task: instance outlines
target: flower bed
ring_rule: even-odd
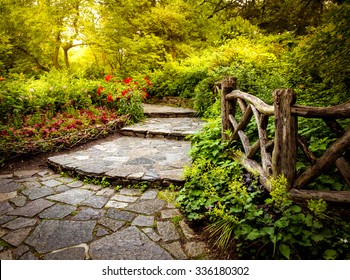
[[[108,74],[104,79],[95,81],[80,79],[61,74],[53,73],[36,80],[20,78],[4,79],[0,83],[0,165],[10,157],[22,154],[30,154],[57,150],[65,148],[70,148],[80,143],[99,138],[120,128],[127,122],[138,122],[144,118],[142,102],[148,95],[147,91],[151,84],[147,76],[141,79],[125,78],[120,78]]]
[[[119,117],[115,111],[103,107],[98,108],[92,108],[84,110],[73,110],[72,114],[62,113],[57,113],[52,119],[48,118],[49,112],[40,116],[36,115],[26,116],[23,123],[22,127],[18,129],[5,125],[0,126],[0,134],[1,138],[0,147],[0,153],[2,156],[2,161],[9,157],[21,154],[31,154],[70,148],[78,144],[81,144],[94,139],[100,138],[119,129],[129,120],[129,115]]]

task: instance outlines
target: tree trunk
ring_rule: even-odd
[[[61,46],[60,47],[61,43],[60,34],[58,33],[56,37],[56,42],[55,42],[56,44],[53,55],[53,65],[54,65],[56,69],[61,70],[62,68],[60,64],[59,63],[59,53]]]

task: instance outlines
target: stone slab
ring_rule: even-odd
[[[134,226],[127,228],[100,239],[91,243],[89,253],[92,259],[97,260],[169,260],[173,259],[169,253],[152,241],[141,231]]]
[[[17,191],[13,191],[15,192],[4,193],[0,193],[0,202],[12,199],[16,197],[17,195]]]
[[[175,258],[176,259],[180,260],[184,260],[188,259],[187,255],[186,255],[181,246],[180,242],[176,241],[177,242],[168,243],[163,245],[166,250],[172,254]]]
[[[106,197],[93,195],[93,196],[88,197],[88,198],[80,203],[81,205],[85,206],[89,206],[91,207],[100,209],[101,208],[106,204],[109,199],[107,198]]]
[[[11,199],[10,201],[16,205],[18,207],[22,207],[26,204],[27,200],[26,197],[21,195]]]
[[[126,211],[115,209],[112,208],[108,210],[106,216],[113,219],[118,220],[120,220],[130,222],[136,217],[136,214]]]
[[[49,163],[59,167],[63,170],[74,170],[78,173],[85,175],[94,176],[100,175],[119,180],[126,178],[130,180],[148,181],[153,182],[157,180],[178,180],[183,182],[182,174],[183,172],[183,166],[191,164],[191,160],[188,154],[191,144],[189,141],[181,141],[162,139],[155,139],[128,137],[120,137],[120,138],[93,146],[88,149],[82,150],[61,156],[66,159],[72,157],[68,164],[63,163],[59,156],[52,157],[48,159]],[[73,159],[78,155],[81,156],[86,155],[90,158],[85,161],[78,161]],[[122,162],[119,158],[123,158]]]
[[[105,214],[105,210],[97,209],[87,208],[82,210],[75,216],[74,216],[73,220],[96,220],[100,218]]]
[[[22,191],[22,194],[26,195],[30,200],[34,200],[40,198],[50,195],[54,194],[55,193],[53,189],[49,187],[42,187],[40,188],[26,189]]]
[[[168,117],[173,115],[178,116],[188,116],[188,117],[196,115],[196,111],[189,108],[170,106],[154,104],[143,104],[144,112],[146,116]]]
[[[152,240],[156,242],[160,241],[161,239],[161,237],[155,232],[153,228],[151,228],[145,227],[147,228],[142,228],[142,231]]]
[[[37,220],[35,219],[19,217],[20,218],[18,218],[7,223],[2,226],[4,227],[13,230],[14,230],[27,227],[33,226],[36,224]]]
[[[22,186],[16,182],[10,179],[0,179],[0,193],[7,193],[16,191],[22,188]]]
[[[167,222],[159,222],[157,223],[157,227],[158,231],[162,238],[165,242],[169,241],[173,241],[181,239],[178,233],[174,224],[170,221],[165,221]]]
[[[181,216],[181,214],[179,210],[177,209],[166,209],[161,211],[161,218],[164,219],[169,219],[177,216]]]
[[[160,191],[156,190],[150,189],[152,190],[148,190],[143,193],[141,197],[141,199],[146,200],[151,199],[155,199],[157,196],[159,192]]]
[[[93,192],[83,189],[72,189],[65,192],[55,195],[47,197],[47,199],[48,199],[61,202],[66,203],[66,204],[77,205],[84,201],[88,198],[93,195]]]
[[[25,241],[25,243],[33,247],[37,252],[42,253],[47,253],[59,249],[85,243],[92,241],[93,237],[93,231],[96,225],[96,221],[69,221],[47,220],[43,220],[29,236]]]
[[[53,188],[51,187],[55,187],[63,184],[61,183],[63,182],[53,179],[45,181],[42,182],[45,186]]]
[[[2,237],[3,240],[16,247],[20,245],[27,237],[31,231],[33,229],[30,227],[26,228],[23,228],[12,231],[9,232],[9,233]]]
[[[102,217],[98,222],[100,224],[108,228],[114,232],[118,230],[123,226],[125,225],[125,222],[106,217]]]
[[[7,202],[9,201],[2,201],[4,202],[0,202],[0,215],[2,215],[7,214],[7,213],[12,211],[13,209],[13,207]]]
[[[76,210],[76,207],[71,205],[68,205],[56,204],[45,210],[41,213],[39,215],[40,218],[45,219],[62,219],[67,216],[71,214],[72,212]]]
[[[203,242],[190,242],[185,244],[185,251],[189,257],[197,257],[202,255],[208,253],[208,250],[206,244]]]
[[[129,196],[118,194],[117,194],[110,199],[122,202],[134,202],[139,198],[134,196]]]
[[[165,201],[157,199],[153,199],[155,200],[145,200],[138,202],[132,204],[127,207],[126,208],[126,209],[131,211],[134,212],[147,215],[151,215],[160,210],[164,207],[165,203]]]
[[[120,194],[122,195],[126,195],[137,196],[142,194],[142,190],[140,189],[132,189],[124,188],[120,190]]]
[[[51,202],[44,199],[37,199],[39,200],[35,200],[28,203],[24,206],[8,212],[8,215],[22,216],[27,217],[33,217],[37,214],[41,212],[45,209],[53,205],[54,203]]]
[[[131,225],[134,226],[148,227],[152,227],[154,223],[154,216],[149,216],[139,215],[141,216],[137,216],[133,221]]]
[[[85,258],[85,248],[81,247],[75,247],[71,248],[65,249],[64,250],[52,253],[46,254],[44,257],[44,259],[49,260],[84,260]]]
[[[132,131],[136,137],[139,133],[143,135],[144,134],[151,137],[160,136],[167,137],[171,136],[180,137],[184,137],[188,135],[193,134],[200,131],[204,125],[204,121],[202,121],[198,118],[193,118],[186,117],[182,118],[153,118],[147,119],[143,122],[128,126],[121,129],[121,133],[127,132],[129,135]]]

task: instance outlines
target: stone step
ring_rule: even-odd
[[[184,184],[183,169],[185,165],[190,165],[191,161],[189,154],[189,150],[191,145],[189,141],[184,141],[161,139],[130,137],[123,136],[115,140],[102,143],[91,147],[87,149],[48,158],[49,165],[59,172],[65,171],[69,171],[82,176],[103,178],[104,176],[114,185],[121,185],[126,186],[146,181],[148,185],[155,186],[168,186],[172,183],[176,185],[180,185]]]
[[[197,118],[182,117],[180,118],[153,118],[147,119],[143,122],[122,128],[121,131],[122,134],[127,136],[149,138],[164,138],[178,140],[183,140],[187,136],[199,132],[202,128],[205,122]]]
[[[196,111],[188,108],[176,107],[159,105],[155,104],[143,104],[144,112],[144,113],[146,117],[157,118],[171,118],[190,117],[194,117],[198,114],[197,113]]]

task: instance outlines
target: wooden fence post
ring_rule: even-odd
[[[237,79],[234,77],[224,77],[222,81],[221,108],[222,130],[222,139],[224,140],[228,140],[228,135],[224,132],[228,130],[228,129],[232,129],[232,126],[230,122],[229,117],[230,114],[235,115],[235,110],[236,100],[227,101],[225,96],[237,88],[236,87]]]
[[[297,144],[297,117],[291,115],[291,107],[295,104],[296,96],[293,90],[289,89],[280,89],[274,91],[274,104],[275,126],[274,148],[272,158],[272,169],[274,178],[281,174],[285,176],[288,181],[288,189],[292,188],[296,175],[296,166]]]

